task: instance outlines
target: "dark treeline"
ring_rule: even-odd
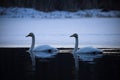
[[[70,11],[74,11],[86,9],[102,9],[106,11],[111,10],[120,10],[120,0],[0,0],[0,6],[3,7],[23,7],[32,8],[43,11],[52,11],[56,10],[63,11],[61,10]]]

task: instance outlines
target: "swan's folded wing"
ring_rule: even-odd
[[[53,52],[57,52],[57,49],[48,45],[40,45],[42,46],[38,46],[32,50],[35,51],[39,51],[37,52],[42,51],[50,51],[51,50]]]
[[[98,53],[102,53],[103,52],[99,49],[91,47],[83,47],[85,48],[80,48],[76,53],[80,54],[85,53],[83,54],[87,54],[96,53],[94,54]]]

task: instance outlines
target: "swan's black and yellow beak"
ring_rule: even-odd
[[[74,37],[72,35],[69,37]]]
[[[74,35],[69,36],[72,37],[74,37]]]
[[[78,37],[78,35],[79,34],[75,33],[74,34],[69,37]]]
[[[31,37],[35,35],[31,32],[32,33],[30,33],[25,37]]]
[[[30,35],[29,34],[25,37],[29,37]]]

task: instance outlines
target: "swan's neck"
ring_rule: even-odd
[[[75,43],[74,54],[78,49],[78,37],[75,37]]]
[[[33,34],[32,38],[32,42],[30,50],[31,52],[34,48],[35,44],[35,36]]]

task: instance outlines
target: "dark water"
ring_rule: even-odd
[[[74,60],[72,54],[68,53],[60,53],[53,58],[48,58],[44,59],[40,58],[36,58],[36,65],[35,69],[37,70],[32,70],[32,66],[31,59],[29,53],[28,53],[25,51],[29,49],[27,48],[0,48],[0,71],[1,75],[0,79],[3,80],[74,80],[75,78]],[[101,58],[94,60],[94,64],[89,63],[87,62],[79,61],[79,80],[120,80],[120,76],[119,78],[120,72],[120,55],[106,55]]]

